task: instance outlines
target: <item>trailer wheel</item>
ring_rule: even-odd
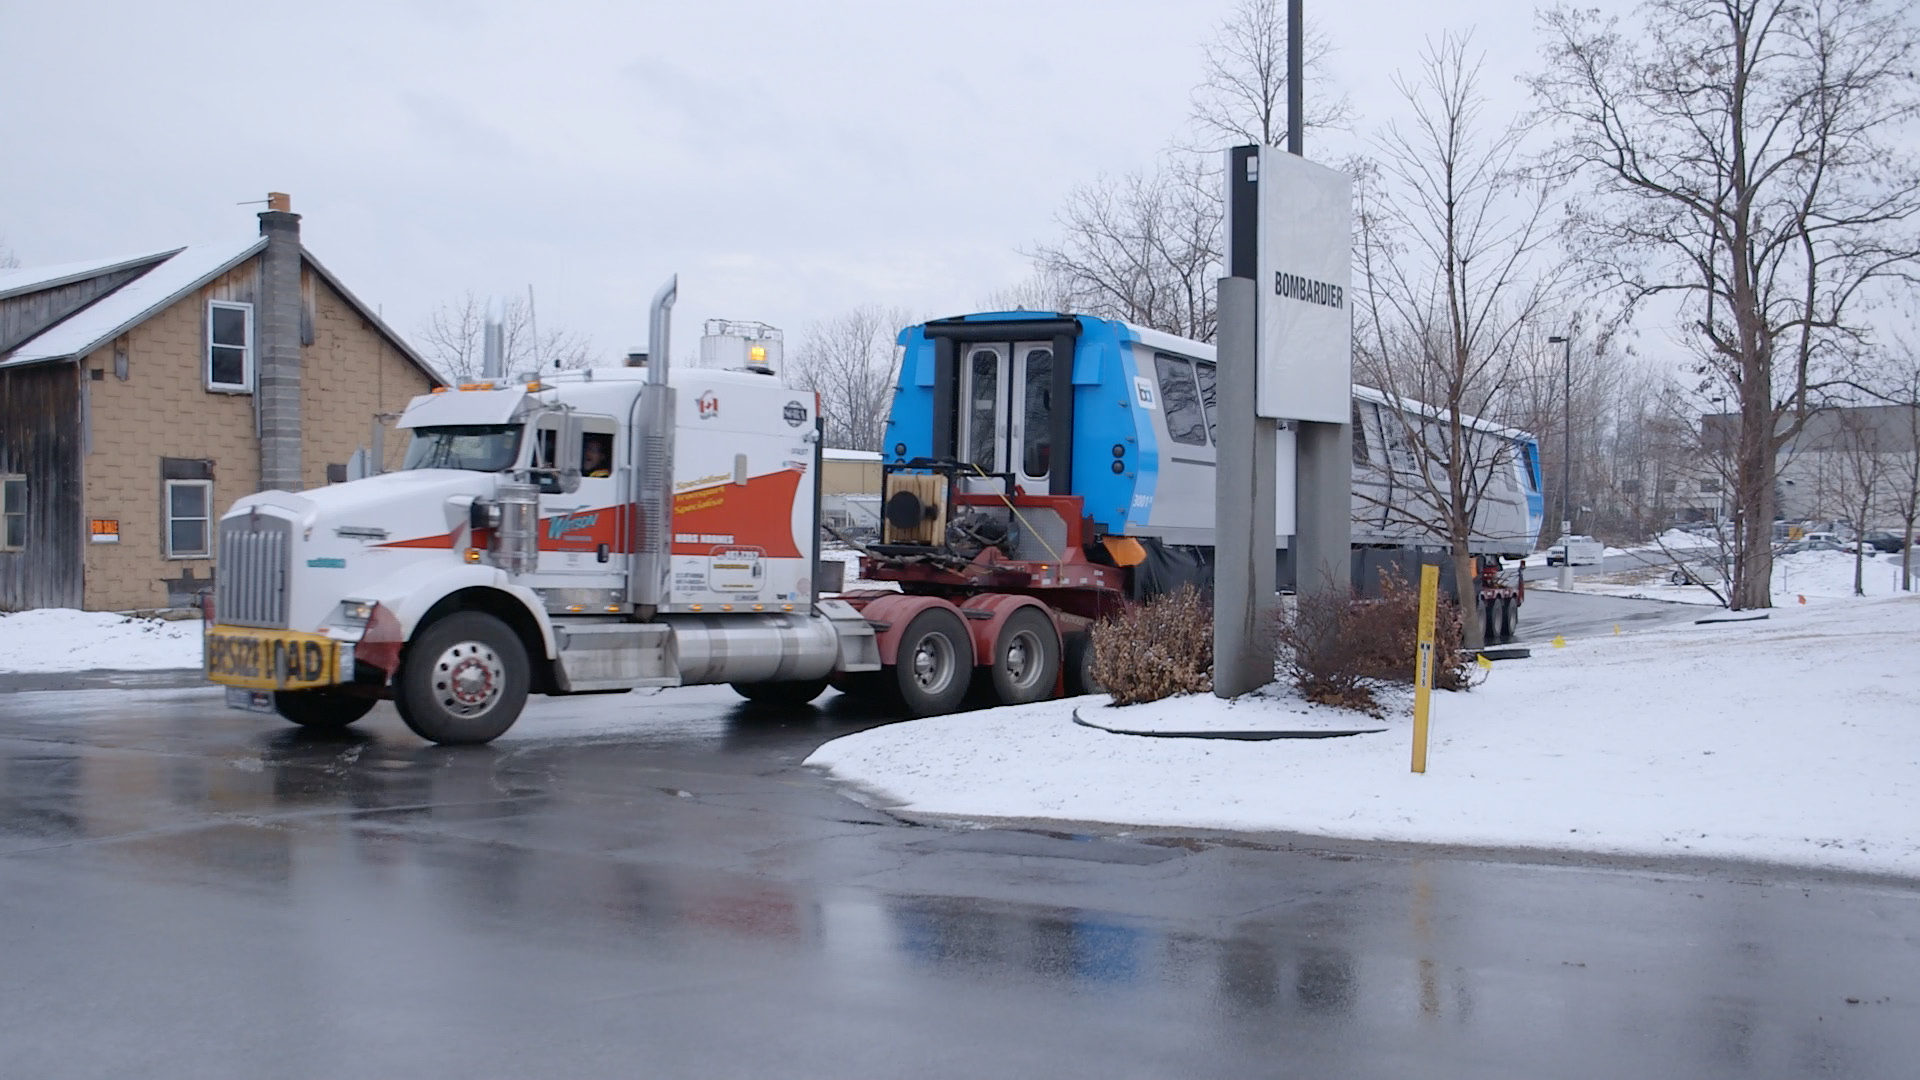
[[[823,677],[810,680],[788,680],[730,684],[731,688],[743,698],[756,703],[802,706],[812,701],[825,691],[829,680]]]
[[[1498,639],[1498,643],[1509,643],[1515,639],[1517,621],[1516,600],[1512,597],[1503,597],[1500,602],[1500,635]]]
[[[1046,616],[1032,607],[1023,607],[1010,615],[1004,623],[996,641],[990,673],[996,698],[1003,704],[1012,705],[1034,702],[1051,696],[1060,673],[1060,647],[1054,627]]]
[[[344,728],[365,716],[377,702],[373,697],[349,695],[327,690],[304,690],[300,691],[275,691],[274,704],[277,713],[290,722],[317,730],[336,730]]]
[[[395,704],[407,726],[421,737],[444,746],[487,743],[511,728],[523,707],[530,687],[530,667],[524,646],[510,628],[494,616],[476,611],[459,611],[432,624],[409,645],[396,682]]]
[[[899,639],[896,662],[892,669],[893,681],[907,715],[917,717],[948,713],[957,708],[965,697],[972,674],[973,660],[970,639],[960,618],[950,610],[930,607],[915,616]]]
[[[1089,630],[1065,636],[1063,652],[1064,681],[1066,694],[1072,696],[1105,692],[1104,688],[1093,674],[1094,653],[1092,635]]]
[[[1480,604],[1482,619],[1482,644],[1497,642],[1496,633],[1497,629],[1496,610],[1498,606],[1498,601],[1489,601],[1483,597]]]

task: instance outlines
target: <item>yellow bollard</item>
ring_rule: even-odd
[[[1563,636],[1557,635],[1552,639],[1551,643],[1554,648],[1562,648],[1566,647],[1566,642]]]
[[[1617,637],[1621,632],[1619,625],[1615,624],[1613,628],[1613,632]]]
[[[1437,609],[1438,567],[1430,564],[1422,566],[1417,627],[1416,669],[1412,771],[1419,774],[1426,771],[1429,711],[1433,670],[1434,628]]]

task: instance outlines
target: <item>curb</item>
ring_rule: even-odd
[[[1114,728],[1086,721],[1075,706],[1072,713],[1074,722],[1078,725],[1111,734],[1155,738],[1180,738],[1221,739],[1239,741],[1268,741],[1282,739],[1315,739],[1341,737],[1386,732],[1388,728],[1319,730],[1228,731],[1143,731]]]

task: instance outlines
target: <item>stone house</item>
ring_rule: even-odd
[[[374,433],[411,399],[441,382],[431,367],[303,247],[286,195],[274,195],[260,218],[260,236],[243,242],[194,246],[92,263],[0,271],[0,611],[56,606],[103,610],[146,610],[191,605],[217,574],[216,522],[226,506],[244,494],[271,488],[299,490],[345,479],[354,451],[383,443],[387,466],[396,464],[403,447]]]

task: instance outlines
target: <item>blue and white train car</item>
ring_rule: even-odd
[[[1026,493],[1078,496],[1097,533],[1208,549],[1214,544],[1215,347],[1114,320],[1052,313],[1002,312],[960,316],[909,327],[900,333],[901,366],[885,437],[885,459],[898,465],[921,458],[969,463],[985,473],[1009,474]],[[1441,538],[1409,524],[1414,475],[1400,416],[1377,391],[1354,388],[1354,542],[1356,549],[1436,547]],[[1542,521],[1537,450],[1531,435],[1475,421],[1491,470],[1475,528],[1475,554],[1520,557],[1532,549]],[[1283,549],[1293,530],[1294,441],[1290,430],[1278,439],[1276,532]]]

